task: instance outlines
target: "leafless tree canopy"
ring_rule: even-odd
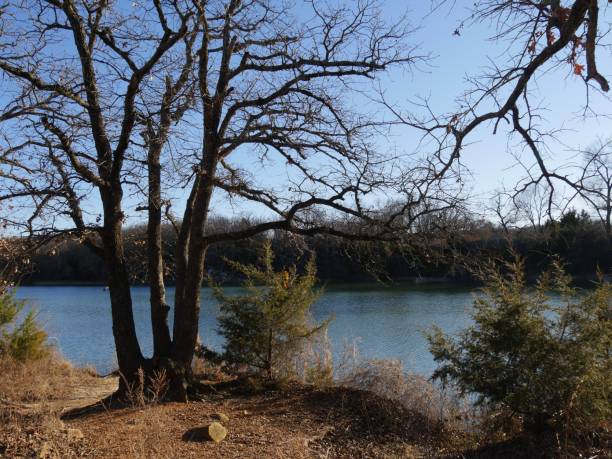
[[[599,56],[609,54],[606,38],[608,34],[607,23],[601,19],[609,8],[608,3],[600,0],[544,1],[520,0],[480,0],[473,3],[471,15],[457,29],[455,34],[460,35],[464,29],[476,23],[489,22],[495,30],[492,40],[505,46],[505,52],[490,60],[490,67],[481,74],[468,79],[469,87],[459,99],[455,110],[442,114],[434,112],[426,99],[419,103],[417,108],[408,113],[386,102],[395,113],[399,122],[421,130],[425,139],[434,145],[435,154],[449,166],[460,164],[461,154],[479,127],[487,128],[493,134],[507,129],[511,139],[517,139],[533,158],[533,165],[522,163],[526,177],[509,194],[516,201],[522,193],[534,189],[531,193],[547,192],[547,210],[550,215],[556,206],[560,206],[556,194],[560,185],[578,191],[582,189],[583,184],[578,176],[570,177],[562,169],[551,166],[546,159],[548,152],[547,141],[556,136],[555,129],[546,129],[540,121],[545,117],[534,86],[537,79],[546,72],[558,75],[569,74],[585,82],[585,113],[590,110],[590,98],[593,92],[604,94],[609,91],[609,80],[598,70]],[[457,3],[443,0],[435,3],[438,8]]]
[[[582,172],[580,180],[579,194],[588,204],[589,209],[594,212],[605,228],[608,240],[612,248],[612,141],[600,141],[587,150],[583,152],[583,159]]]
[[[274,229],[305,235],[323,233],[360,240],[430,233],[453,218],[462,188],[460,154],[478,126],[489,126],[494,132],[507,125],[533,155],[535,168],[526,167],[528,178],[509,196],[517,202],[526,189],[546,190],[550,212],[557,183],[566,184],[592,203],[611,195],[593,181],[604,168],[590,158],[581,179],[575,180],[548,166],[541,151],[550,132],[541,131],[529,84],[539,73],[564,66],[584,80],[588,91],[608,92],[610,85],[597,66],[603,37],[598,0],[477,0],[471,21],[492,20],[498,27],[495,39],[513,41],[512,54],[472,81],[456,110],[438,116],[425,102],[408,115],[390,103],[374,104],[372,98],[379,76],[392,67],[409,67],[426,57],[409,42],[411,29],[404,16],[388,24],[376,0],[323,2],[306,0],[291,4],[282,0],[162,0],[123,2],[108,0],[7,0],[0,5],[0,73],[5,90],[0,99],[0,204],[12,207],[5,224],[39,242],[62,236],[77,238],[106,261],[119,368],[129,380],[140,369],[167,368],[174,382],[173,392],[182,399],[198,334],[200,294],[207,246],[216,242],[237,240]],[[134,217],[147,223],[146,254],[154,345],[154,358],[145,360],[136,336],[124,242],[124,223]],[[421,156],[390,153],[379,141],[398,123],[420,131],[426,140]],[[173,263],[175,272],[174,329],[169,329],[162,224],[169,221],[178,235]],[[238,227],[220,230],[209,219],[219,206],[256,209],[261,215]],[[381,108],[396,115],[392,123],[378,112]],[[347,224],[329,223],[344,215]]]
[[[178,382],[188,373],[196,342],[206,246],[214,242],[243,238],[270,230],[285,230],[301,234],[325,233],[360,239],[387,237],[412,226],[429,214],[455,207],[460,186],[442,186],[450,177],[449,167],[438,164],[439,157],[406,160],[378,149],[376,139],[385,133],[387,123],[364,107],[371,82],[392,66],[410,66],[422,57],[407,41],[411,31],[404,17],[392,24],[384,22],[376,1],[340,2],[298,2],[296,6],[273,0],[162,0],[126,2],[75,0],[41,0],[25,2],[8,0],[0,9],[0,69],[6,90],[0,114],[0,171],[2,183],[0,198],[15,207],[6,223],[33,237],[46,240],[63,235],[77,238],[106,260],[119,368],[129,379],[139,367],[167,366]],[[122,228],[127,218],[137,212],[147,221],[147,259],[154,344],[153,360],[144,359],[135,332]],[[230,231],[215,232],[206,225],[216,202],[254,203],[270,218]],[[169,332],[161,224],[170,220],[178,235],[175,262],[174,331]],[[352,223],[343,227],[328,224],[330,216],[345,215]]]

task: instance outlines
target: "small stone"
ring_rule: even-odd
[[[220,412],[219,412],[212,415],[212,418],[222,423],[228,423],[230,419],[229,416],[224,413]]]
[[[208,439],[217,443],[221,441],[226,437],[227,433],[227,429],[221,424],[217,422],[213,422],[208,426],[207,431],[208,435]]]
[[[226,437],[227,433],[227,429],[223,425],[218,422],[213,422],[207,426],[191,429],[184,434],[183,439],[189,441],[212,441],[216,443],[220,442]]]

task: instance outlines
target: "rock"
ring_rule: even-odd
[[[228,423],[230,419],[229,416],[224,413],[220,412],[219,412],[212,415],[212,418],[222,423]]]
[[[81,430],[74,428],[68,428],[64,430],[64,432],[68,438],[69,443],[70,442],[76,442],[81,440],[85,437],[84,436]]]
[[[213,422],[207,426],[195,428],[188,431],[183,435],[183,439],[187,441],[212,441],[216,443],[220,442],[226,437],[227,433],[227,429],[223,425],[218,422]]]
[[[217,443],[221,441],[226,437],[227,433],[227,429],[221,424],[217,422],[214,422],[209,425],[207,430],[209,439]]]

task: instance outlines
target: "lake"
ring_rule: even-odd
[[[409,283],[387,287],[376,284],[341,285],[328,287],[313,309],[315,319],[320,320],[333,316],[329,329],[329,336],[334,354],[340,354],[348,342],[357,341],[360,356],[370,359],[388,358],[401,360],[407,370],[427,375],[431,374],[435,367],[422,332],[433,325],[437,325],[447,332],[456,332],[467,324],[474,292],[466,288],[443,284],[417,284]],[[38,310],[38,317],[61,354],[76,365],[92,365],[103,375],[117,368],[112,333],[109,293],[99,286],[22,286],[17,293],[17,297],[28,300],[29,304]],[[216,332],[218,307],[209,289],[203,288],[202,295],[200,334],[203,344],[215,350],[221,350],[223,340]],[[151,354],[152,342],[149,318],[148,286],[132,287],[137,332],[145,355]],[[168,299],[173,297],[173,288],[168,288]]]

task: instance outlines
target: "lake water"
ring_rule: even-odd
[[[474,293],[468,289],[440,284],[418,285],[411,284],[387,286],[377,285],[354,285],[329,287],[312,309],[316,320],[334,316],[329,328],[329,337],[335,354],[340,354],[348,342],[357,341],[359,353],[364,358],[385,358],[400,359],[407,370],[429,375],[435,367],[422,332],[433,325],[437,325],[447,332],[456,332],[467,324]],[[51,339],[65,357],[77,365],[93,365],[102,375],[117,368],[112,333],[109,294],[98,286],[24,286],[18,290],[17,297],[27,300],[35,308]],[[203,344],[220,351],[223,343],[222,338],[216,333],[218,306],[206,287],[202,292],[200,334]],[[134,287],[132,291],[137,330],[144,353],[149,356],[152,348],[152,339],[149,318],[148,287]],[[173,288],[168,288],[168,299],[173,297]]]

